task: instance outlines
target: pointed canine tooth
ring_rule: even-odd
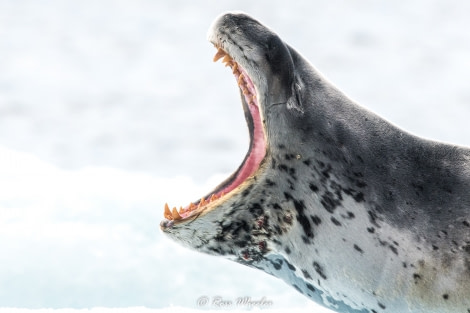
[[[210,202],[217,199],[217,196],[214,194],[213,194],[210,199],[209,202]]]
[[[218,60],[226,55],[226,53],[223,49],[219,48],[218,49],[213,59],[214,62],[217,62]]]
[[[235,62],[233,65],[232,70],[232,71],[234,74],[237,70],[238,72],[238,63]]]
[[[179,214],[175,206],[172,210],[172,213],[173,219],[177,220],[182,218]]]
[[[206,203],[204,197],[202,198],[201,199],[199,203],[199,206],[198,207],[204,206]]]
[[[182,208],[184,207],[180,207],[178,212],[180,213],[178,214],[181,214],[185,212],[186,210]]]
[[[168,204],[166,202],[164,209],[164,217],[167,219],[172,220],[173,218],[173,217],[169,208]]]
[[[193,203],[190,203],[188,210],[190,211],[194,210],[197,206]]]
[[[222,62],[224,63],[228,63],[232,61],[232,57],[231,59],[230,55],[226,54],[223,59]]]

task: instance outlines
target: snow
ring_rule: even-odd
[[[223,11],[237,9],[246,11],[268,24],[347,94],[364,106],[409,131],[424,137],[470,146],[470,136],[467,120],[470,115],[470,36],[469,3],[458,1],[435,1],[413,0],[401,3],[366,0],[317,2],[253,1],[117,1],[26,0],[0,2],[0,307],[2,312],[30,312],[74,312],[78,310],[96,312],[119,312],[132,308],[133,312],[171,312],[221,309],[213,302],[220,298],[229,302],[232,312],[251,309],[234,305],[238,298],[265,299],[273,305],[253,309],[274,312],[286,307],[327,313],[282,282],[261,272],[219,258],[203,255],[183,248],[164,237],[158,227],[164,204],[184,205],[204,194],[238,166],[248,147],[247,132],[235,82],[227,68],[211,62],[215,49],[205,40],[206,32],[213,19]],[[197,302],[206,296],[209,304],[203,308]]]

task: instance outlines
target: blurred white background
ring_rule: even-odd
[[[401,2],[363,0],[345,1],[151,1],[72,0],[26,1],[0,0],[0,307],[43,308],[71,308],[144,306],[151,308],[178,306],[196,308],[199,296],[268,298],[274,302],[272,308],[312,306],[310,301],[282,282],[265,274],[222,259],[203,255],[184,249],[166,239],[158,228],[165,202],[176,205],[188,203],[204,194],[238,166],[248,148],[248,136],[236,84],[228,69],[211,61],[216,50],[206,40],[207,30],[214,17],[227,10],[243,10],[270,26],[288,43],[297,49],[337,86],[359,103],[412,133],[428,138],[470,146],[470,132],[467,121],[470,115],[470,2],[413,0]]]

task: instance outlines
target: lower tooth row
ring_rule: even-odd
[[[218,199],[224,195],[224,193],[223,192],[220,196],[215,194],[206,199],[202,198],[198,204],[190,203],[190,204],[186,209],[181,207],[180,206],[179,212],[175,206],[171,211],[170,209],[168,205],[169,204],[165,204],[164,209],[164,218],[168,219],[169,220],[177,220],[182,219],[181,213],[182,214],[193,211],[194,209],[199,208],[213,201]]]

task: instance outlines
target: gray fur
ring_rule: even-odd
[[[258,171],[219,205],[188,221],[175,222],[163,221],[161,227],[165,233],[182,244],[202,252],[226,257],[243,264],[263,270],[282,279],[313,300],[338,312],[359,312],[470,313],[470,149],[421,139],[407,133],[354,103],[324,78],[297,52],[281,40],[275,33],[245,14],[226,13],[214,22],[210,40],[221,45],[247,71],[257,88],[268,148],[267,154]]]

